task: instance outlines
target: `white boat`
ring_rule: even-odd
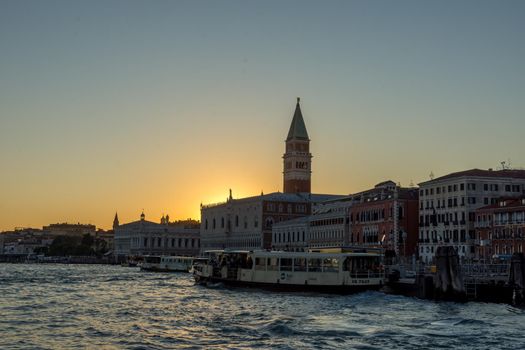
[[[141,266],[141,270],[151,271],[168,272],[189,272],[193,264],[193,257],[181,256],[145,256],[143,262]]]
[[[366,290],[376,290],[381,288],[385,281],[384,269],[381,263],[382,257],[381,253],[377,251],[368,251],[364,249],[358,249],[348,252],[293,252],[271,251],[211,251],[206,253],[210,256],[205,259],[201,258],[195,259],[193,267],[194,278],[197,283],[216,283],[220,282],[226,285],[256,287],[275,290],[296,291],[310,291],[345,294],[358,292]]]

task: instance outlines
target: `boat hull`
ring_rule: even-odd
[[[243,281],[219,278],[217,277],[207,277],[196,275],[194,275],[196,283],[204,285],[220,283],[230,287],[254,288],[280,292],[309,292],[335,294],[353,294],[368,291],[375,291],[379,290],[383,287],[382,283],[375,285],[326,285],[304,284],[276,283],[268,283],[248,281]]]

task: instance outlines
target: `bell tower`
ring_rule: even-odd
[[[119,222],[118,215],[116,212],[115,215],[113,223],[113,229],[117,228],[119,226]]]
[[[309,150],[310,141],[303,118],[299,102],[300,98],[298,97],[294,115],[292,121],[287,138],[285,142],[286,146],[286,150],[283,156],[284,164],[284,193],[296,193],[300,192],[307,193],[311,193],[311,160],[312,156]]]

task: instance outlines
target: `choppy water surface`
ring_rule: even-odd
[[[244,348],[321,349],[342,348],[373,349],[444,348],[493,349],[497,348],[520,349],[525,348],[525,311],[506,305],[475,303],[461,304],[432,302],[372,292],[349,296],[333,296],[314,294],[280,294],[248,289],[207,288],[195,285],[189,274],[156,274],[118,266],[59,265],[22,265],[0,264],[0,348],[92,348],[96,347],[144,349],[185,348]]]

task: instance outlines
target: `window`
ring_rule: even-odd
[[[321,272],[322,259],[308,259],[308,271],[313,272]]]
[[[274,257],[270,258],[267,258],[267,270],[270,271],[277,271],[278,269],[279,263],[278,258]]]
[[[338,259],[334,258],[325,258],[323,262],[323,271],[326,272],[338,272],[339,268],[339,264]]]
[[[280,265],[280,271],[292,271],[293,261],[293,259],[291,258],[281,258]]]
[[[304,258],[295,258],[293,264],[294,262],[294,271],[305,271],[307,270],[306,263],[306,259]]]
[[[239,217],[237,214],[235,217],[235,226],[238,227],[239,225]]]
[[[266,258],[262,258],[258,257],[259,258],[255,258],[255,270],[262,270],[262,271],[266,270]]]

